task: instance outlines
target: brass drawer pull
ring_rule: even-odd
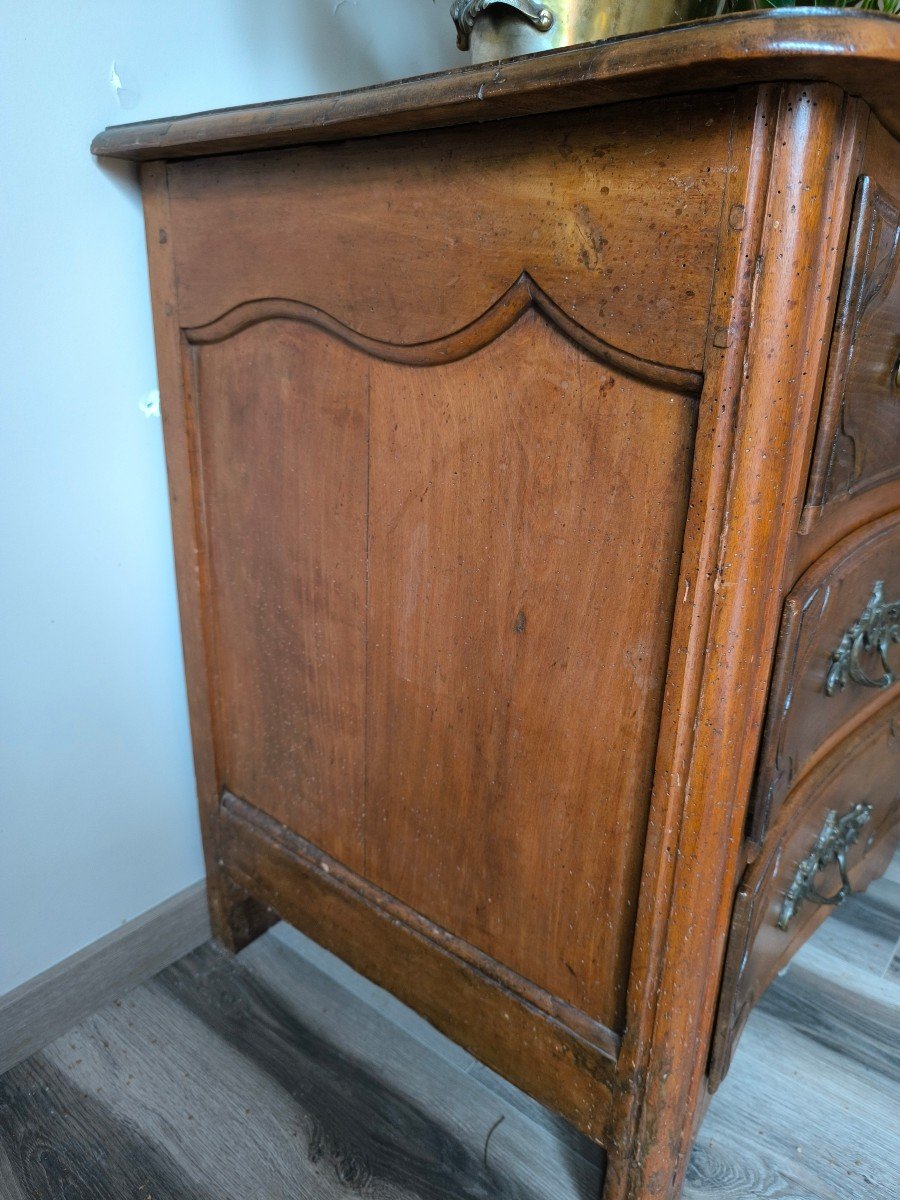
[[[843,690],[848,680],[870,687],[885,688],[894,683],[895,677],[889,665],[887,655],[891,644],[900,642],[900,600],[884,601],[884,581],[877,581],[874,586],[872,595],[860,617],[844,635],[838,648],[833,655],[825,686],[826,695],[833,696],[836,690]],[[879,656],[883,674],[877,678],[870,677],[862,666],[862,656],[875,653]]]
[[[846,851],[857,839],[861,829],[871,818],[872,805],[859,803],[840,819],[835,809],[828,812],[821,832],[810,854],[802,860],[786,893],[777,924],[779,929],[786,930],[804,901],[809,900],[816,904],[838,906],[853,892],[846,867]],[[833,863],[837,863],[841,878],[841,888],[831,896],[824,896],[814,888],[815,875]]]

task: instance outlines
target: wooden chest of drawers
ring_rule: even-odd
[[[878,16],[738,18],[354,93],[107,130],[94,151],[141,161],[187,671],[211,909],[217,937],[237,949],[281,915],[325,944],[607,1147],[606,1200],[660,1200],[678,1195],[694,1129],[755,998],[839,897],[884,869],[900,813],[900,524],[900,150],[900,26]]]

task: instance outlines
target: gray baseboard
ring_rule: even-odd
[[[13,990],[0,997],[0,1075],[45,1046],[99,1008],[127,992],[211,937],[204,882],[191,886]]]

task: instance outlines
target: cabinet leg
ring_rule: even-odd
[[[643,1171],[636,1169],[635,1159],[624,1156],[620,1157],[610,1154],[607,1159],[606,1172],[600,1200],[678,1200],[683,1186],[683,1175],[679,1169],[677,1156],[673,1155],[669,1170],[649,1176]]]
[[[681,1197],[687,1168],[703,1107],[697,1108],[687,1105],[691,1110],[674,1115],[658,1108],[654,1112],[645,1109],[645,1121],[649,1131],[644,1149],[633,1129],[625,1129],[607,1151],[606,1170],[600,1200],[677,1200]]]
[[[213,938],[229,952],[236,953],[258,937],[279,919],[277,914],[256,900],[236,885],[220,869],[207,876],[207,893]]]

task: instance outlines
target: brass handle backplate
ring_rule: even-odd
[[[870,804],[858,803],[842,817],[838,817],[836,810],[830,810],[814,847],[798,866],[796,873],[785,895],[777,924],[779,929],[786,930],[802,904],[807,900],[819,905],[840,905],[852,892],[846,862],[846,851],[857,839],[861,829],[869,820],[873,810]],[[833,863],[837,864],[841,879],[841,888],[831,896],[822,895],[814,886],[817,875]]]
[[[867,687],[886,688],[896,681],[887,658],[890,644],[900,642],[900,600],[884,601],[884,581],[877,581],[874,586],[873,593],[862,614],[844,635],[839,646],[833,654],[825,685],[826,694],[831,696],[845,687],[848,680]],[[878,656],[882,672],[879,677],[872,677],[863,666],[864,658]]]

